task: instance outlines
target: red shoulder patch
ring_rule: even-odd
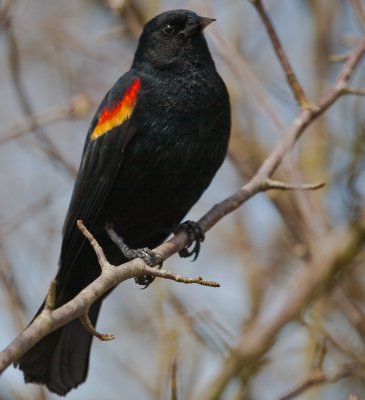
[[[102,111],[99,118],[97,123],[90,137],[91,140],[94,140],[103,135],[112,129],[120,125],[131,116],[135,107],[137,99],[137,94],[140,88],[140,80],[138,77],[127,89],[122,99],[111,108],[105,107]]]

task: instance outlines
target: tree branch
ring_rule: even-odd
[[[164,270],[160,270],[149,267],[139,258],[116,267],[110,264],[106,258],[103,250],[93,236],[82,223],[82,221],[78,221],[77,224],[81,231],[86,236],[96,253],[102,271],[100,276],[70,301],[57,309],[53,309],[55,296],[56,286],[55,281],[52,281],[46,300],[46,305],[42,312],[36,318],[15,340],[0,353],[0,373],[25,353],[41,339],[48,334],[76,318],[81,318],[83,323],[90,332],[101,339],[110,338],[111,335],[99,334],[88,322],[87,314],[90,306],[92,304],[105,293],[127,279],[144,276],[150,276],[163,278],[186,284],[197,284],[212,287],[219,287],[219,283],[212,281],[207,281],[201,277],[189,278]],[[176,236],[175,242],[184,247],[187,242],[187,235],[183,232]],[[166,247],[168,252],[171,251],[167,242],[159,247],[163,249]],[[179,250],[171,252],[172,254]]]

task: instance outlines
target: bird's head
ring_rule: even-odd
[[[187,10],[175,10],[162,13],[151,20],[145,25],[143,32],[140,38],[138,48],[135,56],[134,65],[141,63],[146,63],[150,64],[156,68],[168,68],[177,64],[183,65],[187,63],[198,63],[204,62],[204,57],[210,57],[209,51],[202,32],[215,19],[198,16],[195,12]]]

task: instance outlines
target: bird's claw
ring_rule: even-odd
[[[161,255],[155,252],[148,248],[143,248],[141,249],[130,249],[130,251],[133,255],[133,258],[140,258],[150,267],[156,267],[160,270],[164,261]],[[155,277],[145,275],[145,276],[135,278],[135,283],[144,287],[141,288],[143,289],[147,288],[153,281]]]
[[[153,267],[157,266],[162,265],[163,261],[163,259],[161,255],[157,253],[146,247],[146,248],[133,249],[129,248],[125,243],[124,246],[124,251],[122,250],[123,254],[127,259],[131,260],[137,258],[141,258],[149,267]]]
[[[187,233],[188,237],[188,243],[186,247],[179,251],[180,257],[185,258],[193,256],[192,262],[196,260],[199,254],[201,246],[201,242],[204,242],[205,236],[201,228],[197,222],[193,221],[186,221],[181,224],[177,227],[176,233],[182,230]],[[191,245],[193,247],[190,249]]]
[[[110,238],[117,246],[128,260],[132,260],[136,258],[140,258],[150,267],[157,267],[161,269],[164,260],[162,256],[159,254],[146,247],[145,248],[131,249],[124,241],[115,231],[111,225],[106,226],[106,230]],[[144,286],[143,289],[147,288],[151,284],[155,277],[147,276],[143,276],[135,278],[135,282],[140,285]]]

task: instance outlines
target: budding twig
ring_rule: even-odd
[[[154,277],[158,277],[166,279],[175,281],[180,283],[191,284],[195,283],[203,286],[214,287],[218,288],[220,285],[218,282],[206,280],[200,276],[198,277],[190,278],[180,275],[171,272],[163,269],[159,269],[153,268],[146,266],[146,274]]]

